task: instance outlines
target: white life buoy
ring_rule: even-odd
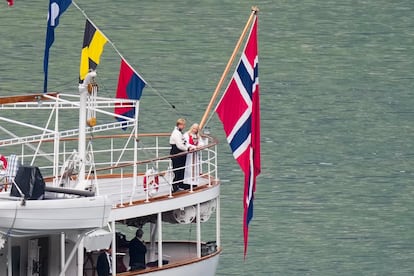
[[[0,192],[4,191],[3,190],[3,188],[6,192],[8,188],[7,176],[7,172],[6,171],[8,164],[8,162],[5,156],[1,155],[0,156],[0,176],[1,174],[0,181]]]
[[[3,170],[6,170],[8,165],[8,162],[5,156],[4,155],[0,155],[0,160],[2,163]]]
[[[144,191],[146,191],[148,190],[151,196],[152,195],[159,191],[159,177],[157,172],[153,169],[148,169],[144,175],[143,184]]]

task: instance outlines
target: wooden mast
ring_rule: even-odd
[[[215,101],[226,77],[229,71],[243,40],[255,16],[259,10],[255,5],[251,9],[251,13],[249,18],[236,45],[230,58],[218,83],[214,92],[212,96],[205,112],[203,116],[199,125],[199,128],[202,129],[206,123],[207,117],[210,112]]]

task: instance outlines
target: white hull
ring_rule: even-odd
[[[142,272],[138,274],[134,274],[132,273],[127,275],[140,275],[163,276],[173,276],[194,275],[213,276],[216,274],[216,270],[219,262],[219,254],[214,255],[214,256],[196,261],[192,263],[184,264],[179,266],[162,269],[155,271],[146,272]]]
[[[23,202],[21,199],[7,200],[0,200],[0,233],[6,234],[12,236],[19,236],[38,235],[52,233],[58,233],[62,231],[74,230],[79,231],[86,231],[106,226],[112,205],[105,195],[95,197],[73,198],[67,199],[45,200],[27,200]]]

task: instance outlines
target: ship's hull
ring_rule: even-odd
[[[162,276],[172,276],[195,275],[212,276],[216,275],[216,271],[219,261],[220,254],[218,253],[192,262],[172,267],[167,267],[163,269],[162,268],[157,270],[144,272],[145,271],[135,273],[131,272],[124,273],[126,275],[139,275]]]

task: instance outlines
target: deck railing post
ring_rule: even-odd
[[[114,157],[113,159],[114,155],[113,157],[114,153],[114,140],[115,139],[111,138],[111,145],[110,149],[111,148],[110,156],[111,160],[110,158],[110,164],[111,168],[110,173],[113,174],[113,167],[112,169],[114,162],[113,164]]]
[[[121,170],[121,200],[120,207],[124,207],[123,202],[123,184],[124,180],[123,173],[123,167]]]
[[[157,214],[157,219],[158,237],[158,267],[162,267],[163,265],[163,256],[162,239],[163,239],[162,234],[162,214],[161,212]]]
[[[21,153],[21,158],[22,156],[21,161],[22,162],[20,163],[25,164],[25,160],[24,159],[25,156],[24,153],[25,155],[24,144],[22,144]]]
[[[201,230],[200,209],[200,203],[197,203],[197,214],[196,218],[197,228],[197,257],[200,258],[201,258]]]
[[[78,275],[83,275],[83,271],[84,257],[84,236],[82,236],[82,237],[79,244],[77,252],[77,260]]]
[[[172,177],[174,172],[172,168],[172,162],[170,158],[169,162],[168,169],[167,169],[169,172],[170,179],[168,180],[169,190],[169,196],[167,197],[171,198],[173,197],[172,194],[172,189],[173,179]]]
[[[221,220],[220,201],[220,197],[219,195],[216,199],[216,244],[218,248],[221,248]]]
[[[55,102],[55,108],[54,106],[55,112],[55,124],[54,143],[54,161],[53,159],[54,165],[52,169],[55,183],[59,176],[58,177],[59,171],[59,109],[57,108],[58,104],[57,98]]]
[[[12,261],[13,263],[12,256],[12,248],[11,244],[12,240],[11,236],[8,236],[7,239],[7,248],[8,252],[7,256],[8,268],[8,276],[12,276]]]
[[[116,228],[115,220],[113,220],[111,221],[112,235],[112,243],[111,248],[112,248],[111,252],[112,258],[112,266],[111,271],[112,269],[112,275],[115,276],[116,276],[116,266],[117,268],[116,261],[117,261],[116,254],[116,247],[117,249],[116,242]]]
[[[218,179],[218,163],[217,165],[218,154],[217,145],[215,145],[215,156],[214,160],[215,164],[215,179]]]
[[[61,269],[63,272],[63,270],[65,266],[65,233],[63,232],[62,231],[60,236],[61,248],[61,256],[60,254],[61,262]]]
[[[157,157],[156,166],[158,170],[159,167],[159,159],[158,161],[159,155],[159,136],[156,136],[156,159]]]
[[[133,183],[134,187],[138,188],[138,167],[137,163],[138,159],[138,123],[139,105],[139,101],[137,101],[135,107],[135,112],[134,129],[134,133],[133,146],[134,144],[133,150],[134,148],[133,157]]]
[[[211,186],[211,156],[210,156],[211,154],[210,153],[211,149],[210,148],[206,149],[208,150],[208,164],[207,162],[208,166],[208,186]]]

